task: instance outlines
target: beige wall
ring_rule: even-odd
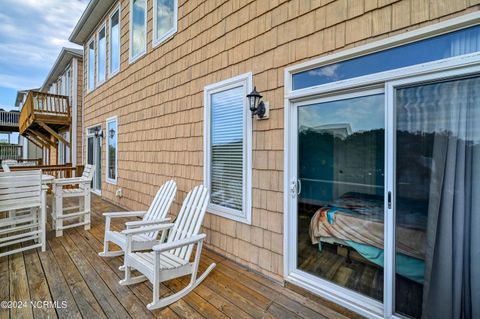
[[[204,86],[247,72],[253,72],[253,83],[270,104],[270,119],[253,123],[253,195],[252,225],[243,224],[208,214],[204,222],[208,246],[237,261],[276,279],[281,279],[283,272],[283,106],[283,84],[284,68],[295,63],[411,30],[478,9],[479,0],[402,0],[398,1],[378,0],[354,0],[268,1],[264,0],[224,1],[180,0],[178,31],[173,38],[152,50],[152,0],[148,0],[148,40],[147,55],[129,66],[128,59],[128,32],[129,0],[123,0],[121,18],[121,72],[90,93],[85,93],[85,127],[101,123],[104,130],[106,117],[118,116],[119,132],[118,186],[107,184],[103,175],[102,196],[130,209],[145,209],[150,202],[158,187],[169,178],[177,180],[179,192],[173,212],[177,211],[188,190],[203,181],[203,92]],[[122,188],[124,197],[118,200],[114,195],[116,188]],[[102,165],[106,162],[104,151]]]

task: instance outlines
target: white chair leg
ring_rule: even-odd
[[[40,236],[40,240],[42,245],[41,248],[42,252],[46,252],[46,191],[44,188],[42,191],[42,201],[41,205],[39,223],[39,227],[41,230]]]
[[[86,194],[84,198],[82,199],[84,200],[83,211],[88,211],[88,213],[84,215],[85,217],[84,221],[86,223],[84,227],[84,230],[89,230],[90,228],[91,218],[90,214],[91,210],[91,194],[89,189],[90,188],[86,186]]]
[[[62,219],[63,213],[63,207],[62,186],[60,185],[55,187],[55,197],[54,202],[56,217],[55,227],[56,233],[56,237],[63,236],[63,217]]]

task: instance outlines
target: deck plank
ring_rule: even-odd
[[[58,262],[61,266],[61,270],[74,297],[80,312],[83,317],[96,318],[106,318],[106,317],[101,307],[85,282],[82,276],[69,256],[62,245],[60,244],[58,239],[52,239],[50,242],[50,246]]]
[[[9,268],[10,278],[9,282],[10,286],[10,301],[19,303],[17,305],[13,305],[10,310],[10,314],[12,318],[33,318],[33,313],[29,302],[30,298],[29,288],[27,275],[24,260],[23,253],[9,255]],[[18,244],[14,249],[21,248]]]
[[[118,283],[121,278],[116,275],[116,273],[111,271],[111,270],[105,262],[85,241],[83,237],[79,236],[75,230],[65,232],[65,236],[69,237],[77,246],[82,251],[83,255],[90,264],[95,265],[94,269],[117,298],[128,311],[131,316],[135,318],[154,318],[153,314],[147,310],[144,304],[134,295],[132,295],[129,288],[118,284]]]
[[[40,306],[32,307],[33,313],[35,319],[51,319],[58,318],[57,314],[55,310],[56,305],[53,304],[45,275],[42,268],[37,250],[30,250],[25,252],[24,253],[24,257],[31,300],[37,303],[45,302],[45,304],[40,304]]]
[[[125,318],[131,318],[131,317],[123,306],[122,304],[110,290],[108,286],[104,283],[100,276],[95,272],[94,267],[86,261],[81,251],[71,239],[67,236],[63,236],[61,239],[57,238],[53,240],[61,243],[67,252],[79,271],[98,302],[102,309],[108,317]]]
[[[9,266],[8,262],[9,258],[7,257],[2,257],[4,258],[0,258],[0,282],[3,283],[8,283],[9,281]],[[3,301],[7,301],[10,299],[9,284],[1,284],[0,287],[0,302]],[[0,307],[0,319],[8,319],[10,316],[10,312],[8,308],[6,307]],[[3,247],[0,251],[0,252],[4,252],[5,250]]]
[[[63,274],[56,260],[50,245],[47,245],[47,249],[46,252],[40,252],[39,257],[46,277],[52,300],[59,304],[66,303],[67,307],[58,307],[56,310],[59,318],[82,318],[80,311],[71,292]]]

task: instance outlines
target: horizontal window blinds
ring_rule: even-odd
[[[243,172],[244,168],[243,139],[244,117],[243,119],[244,103],[244,91],[243,87],[237,87],[220,92],[211,95],[211,158],[210,180],[211,202],[215,204],[237,210],[242,210],[243,196]]]

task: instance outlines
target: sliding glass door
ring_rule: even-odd
[[[383,301],[384,194],[384,164],[385,118],[383,89],[339,96],[328,99],[313,100],[298,104],[297,137],[297,267],[301,270],[335,284],[349,289],[379,301]]]
[[[323,289],[339,300],[343,298],[363,307],[374,307],[377,314],[387,316],[400,315],[415,318],[461,318],[455,315],[463,312],[463,318],[480,318],[480,208],[480,76],[458,71],[433,74],[384,83],[384,89],[366,90],[320,98],[305,99],[294,104],[291,142],[293,152],[290,158],[293,173],[290,187],[291,209],[294,216],[291,220],[294,242],[289,244],[294,257],[294,273],[308,279],[308,284]]]
[[[480,314],[480,272],[478,268],[480,264],[480,156],[480,76],[424,81],[419,83],[405,84],[394,88],[395,130],[396,145],[395,166],[395,273],[395,312],[419,318],[422,314],[427,318],[455,318],[455,314],[466,305],[472,305],[465,308],[464,318],[478,318]]]

